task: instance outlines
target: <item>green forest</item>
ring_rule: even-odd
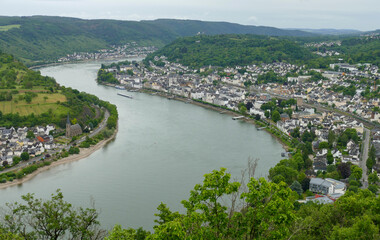
[[[199,32],[203,32],[207,34],[238,33],[266,35],[276,36],[280,35],[293,36],[309,36],[313,34],[295,30],[286,30],[268,27],[245,26],[237,24],[219,22],[188,21],[174,20],[138,21],[102,20],[88,20],[64,17],[37,16],[25,17],[10,17],[0,16],[0,50],[6,51],[29,65],[37,65],[46,62],[54,62],[59,58],[75,52],[94,52],[100,49],[108,48],[112,45],[122,45],[126,43],[135,42],[142,46],[154,45],[157,47],[162,47],[179,37],[186,36],[192,36]]]
[[[224,67],[242,66],[252,64],[280,62],[286,62],[301,65],[305,65],[310,68],[318,68],[329,69],[329,64],[339,62],[339,57],[350,64],[359,63],[371,63],[380,66],[380,38],[354,37],[331,37],[327,36],[323,37],[272,37],[253,35],[229,34],[227,35],[216,35],[214,36],[202,35],[190,37],[179,38],[147,57],[146,62],[151,61],[156,56],[166,56],[169,61],[176,62],[196,69],[210,65]],[[317,40],[322,41],[336,40],[337,38],[342,40],[341,46],[335,46],[324,49],[322,46],[319,50],[322,51],[327,49],[338,51],[342,55],[329,57],[322,57],[312,53],[318,49],[314,47],[304,47],[304,43]]]
[[[167,57],[169,61],[178,62],[184,65],[194,68],[198,68],[211,65],[225,67],[238,65],[242,66],[254,63],[291,62],[289,63],[301,63],[313,58],[313,56],[310,51],[300,46],[293,41],[272,37],[249,35],[223,35],[209,36],[203,35],[192,37],[181,38],[168,45],[154,53],[148,56],[146,60],[152,60],[155,56],[159,56],[163,55]]]

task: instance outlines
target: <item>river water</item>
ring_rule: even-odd
[[[100,221],[103,228],[110,228],[117,223],[125,227],[142,227],[151,229],[154,224],[156,209],[160,202],[166,203],[172,210],[183,211],[180,201],[189,197],[189,192],[197,183],[201,183],[204,174],[221,167],[226,167],[233,177],[239,177],[241,170],[245,168],[249,157],[259,159],[256,177],[267,176],[269,168],[274,166],[281,159],[282,145],[274,138],[264,131],[257,131],[254,125],[239,121],[233,121],[230,116],[197,106],[141,93],[129,93],[133,99],[117,96],[117,89],[96,84],[95,79],[101,62],[82,63],[53,66],[40,69],[42,74],[54,77],[59,84],[93,94],[116,105],[119,112],[119,131],[115,140],[102,149],[79,161],[59,166],[44,172],[22,185],[0,190],[0,205],[3,206],[7,202],[21,201],[20,196],[33,191],[37,197],[48,198],[57,188],[61,189],[66,200],[77,206],[88,207],[93,199],[95,206],[100,212]]]

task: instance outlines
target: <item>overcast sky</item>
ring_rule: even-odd
[[[329,28],[371,30],[380,29],[380,0],[132,0],[8,0],[1,0],[0,15],[7,16],[24,16],[37,15],[66,16],[90,19],[98,19],[141,20],[149,20],[161,18],[190,19],[213,21],[224,21],[250,25],[272,26],[282,28]]]

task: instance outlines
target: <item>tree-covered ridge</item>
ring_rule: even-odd
[[[272,37],[249,35],[222,35],[210,36],[200,35],[200,36],[181,38],[166,46],[160,50],[148,56],[146,60],[150,60],[157,56],[166,56],[169,61],[176,62],[195,68],[198,68],[211,65],[224,67],[229,66],[242,66],[255,63],[290,62],[294,63],[306,61],[312,58],[312,54],[308,50],[289,40]]]
[[[108,20],[87,20],[63,17],[35,16],[31,17],[0,17],[0,26],[8,31],[0,31],[0,49],[14,55],[18,58],[29,64],[35,64],[35,61],[54,61],[63,56],[77,52],[92,52],[109,47],[111,45],[120,45],[131,42],[136,42],[141,45],[154,45],[158,47],[163,46],[178,37],[185,36],[190,36],[202,32],[209,34],[236,33],[246,33],[277,36],[283,35],[294,36],[307,36],[311,34],[300,31],[284,30],[275,28],[265,27],[245,26],[237,24],[196,21],[161,20],[153,21],[130,21]]]
[[[0,33],[0,50],[6,51],[12,54],[26,62],[32,65],[34,61],[55,61],[60,57],[77,52],[94,52],[100,49],[108,48],[111,45],[121,45],[133,41],[143,45],[151,45],[162,46],[174,39],[177,36],[169,30],[160,28],[149,23],[127,21],[105,20],[86,20],[71,18],[36,16],[31,17],[0,17],[0,25],[20,24],[20,28],[14,28]]]

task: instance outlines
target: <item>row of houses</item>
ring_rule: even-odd
[[[40,126],[29,128],[25,127],[16,129],[12,127],[8,129],[0,126],[0,162],[1,166],[10,165],[13,163],[13,159],[15,156],[20,157],[23,152],[27,152],[32,157],[42,154],[45,150],[49,150],[53,149],[57,147],[51,134],[55,129],[54,125],[48,125],[44,127]],[[33,132],[34,137],[27,138],[28,132]]]

